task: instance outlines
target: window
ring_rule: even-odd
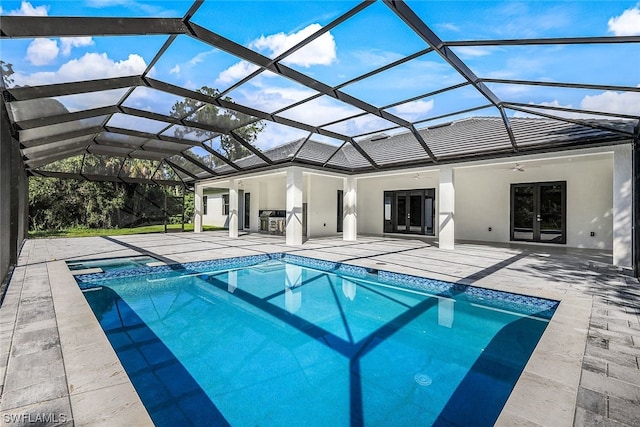
[[[224,194],[223,196],[222,194],[222,214],[225,215],[229,215],[229,196],[228,194]]]
[[[207,215],[207,214],[208,196],[204,195],[203,198],[203,215]]]

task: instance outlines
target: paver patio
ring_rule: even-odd
[[[42,425],[138,425],[152,423],[65,264],[65,260],[117,257],[148,254],[166,262],[182,262],[280,252],[290,252],[301,255],[484,287],[556,299],[562,301],[498,420],[499,425],[581,426],[586,425],[640,425],[640,283],[622,270],[611,266],[611,252],[521,245],[490,245],[458,241],[455,251],[443,250],[429,240],[390,237],[360,236],[356,242],[346,242],[339,238],[312,239],[299,246],[285,246],[284,238],[255,234],[242,235],[239,239],[229,239],[225,231],[216,232],[65,239],[30,240],[25,243],[0,310],[0,369],[2,422],[11,425],[27,425],[37,420]]]

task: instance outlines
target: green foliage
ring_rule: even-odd
[[[119,182],[100,182],[50,178],[29,177],[29,198],[30,230],[37,231],[91,228],[106,229],[133,227],[145,224],[162,224],[166,219],[168,223],[182,224],[182,197],[183,187],[169,187],[146,184],[127,184]],[[190,222],[193,214],[193,193],[185,193],[185,202],[190,201],[184,216],[186,222]]]
[[[12,75],[14,74],[13,65],[0,60],[0,73],[2,76],[2,82],[1,80],[2,87],[10,87],[14,82]]]
[[[29,197],[30,229],[34,231],[59,230],[74,228],[94,228],[109,229],[164,222],[166,210],[169,222],[182,223],[182,200],[183,186],[169,187],[145,184],[129,184],[121,182],[103,182],[34,177],[29,179]],[[81,173],[85,175],[118,176],[151,179],[158,166],[158,161],[128,158],[126,159],[86,154],[60,160],[45,166],[42,170],[72,173]],[[190,221],[190,215],[185,215],[185,221]]]
[[[118,182],[31,177],[29,181],[29,196],[30,230],[42,234],[63,230],[81,230],[94,229],[113,230],[119,228],[161,223],[178,224],[191,221],[194,213],[194,195],[180,186],[164,186]],[[222,131],[215,132],[192,128],[177,128],[175,137],[182,138],[195,135],[198,140],[220,137],[220,149],[229,159],[234,160],[250,155],[252,152],[225,132],[232,130],[250,144],[264,128],[264,124],[250,116],[209,104],[202,106],[202,102],[186,98],[173,105],[171,112],[172,116],[210,125]],[[177,179],[174,171],[159,161],[116,157],[86,153],[53,162],[41,167],[42,171],[62,172],[87,176],[134,178],[173,181]],[[0,61],[0,66],[4,85],[12,83],[13,66]],[[202,171],[193,164],[176,156],[171,160],[195,175]],[[54,115],[67,110],[58,101],[51,102],[46,106]],[[219,95],[218,90],[204,86],[198,91],[213,98]],[[213,168],[214,156],[202,156],[191,152]]]
[[[239,127],[251,121],[250,117],[241,113],[230,110],[220,108],[212,104],[207,104],[201,108],[202,102],[188,98],[178,102],[172,107],[171,115],[181,119],[187,117],[189,120],[213,126],[223,131],[234,129],[236,133],[246,141],[250,143],[256,140],[257,136],[265,127],[263,121],[258,121]],[[181,138],[192,133],[199,139],[211,139],[220,136],[220,148],[231,161],[253,154],[248,149],[229,135],[219,132],[207,131],[194,128],[176,129],[174,137]],[[211,97],[217,97],[220,92],[216,89],[204,86],[197,91]],[[225,97],[225,101],[232,101],[230,97]]]
[[[84,237],[107,236],[138,234],[159,233],[164,232],[164,225],[154,225],[129,228],[113,229],[91,229],[83,227],[71,228],[56,230],[29,231],[29,239],[38,238],[65,237]],[[182,231],[181,224],[171,224],[166,227],[169,232],[177,232]],[[220,230],[223,228],[212,226],[203,226],[203,231],[209,231]],[[194,228],[194,224],[184,224],[184,232],[191,232]]]
[[[113,226],[115,212],[124,206],[125,194],[123,188],[113,183],[106,183],[33,177],[29,178],[29,197],[30,229],[35,230],[58,229],[83,226],[101,228]]]

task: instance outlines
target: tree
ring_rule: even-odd
[[[11,77],[14,73],[13,69],[13,65],[0,60],[0,73],[2,76],[2,87],[10,87],[14,82],[13,76]]]
[[[225,130],[235,129],[236,133],[246,141],[250,143],[256,140],[257,136],[265,127],[264,121],[257,121],[241,126],[251,120],[250,116],[227,109],[223,109],[212,104],[207,104],[201,108],[202,102],[186,98],[176,103],[172,108],[170,115],[181,119],[186,117],[190,120],[201,123],[213,125]],[[228,159],[235,160],[253,154],[249,150],[230,135],[193,128],[186,129],[176,129],[175,136],[179,139],[193,132],[197,138],[204,137],[209,140],[220,135],[220,147]],[[220,92],[216,89],[204,86],[197,91],[211,97],[217,97]],[[225,97],[224,101],[232,101],[230,97]]]

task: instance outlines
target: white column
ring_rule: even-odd
[[[302,282],[302,267],[290,264],[286,264],[285,289],[285,309],[290,313],[295,313],[300,309],[302,302],[302,290],[301,286]]]
[[[234,293],[237,288],[237,270],[233,270],[228,272],[228,292],[230,293]]]
[[[620,145],[615,148],[613,162],[613,265],[632,268],[632,213],[633,209],[632,204],[632,148],[629,143],[628,145]]]
[[[343,241],[357,241],[357,182],[355,177],[351,176],[343,179]]]
[[[238,204],[238,180],[232,179],[229,186],[229,222],[228,220],[229,236],[231,238],[238,238],[238,223],[239,219]]]
[[[438,323],[440,326],[444,326],[448,328],[452,327],[454,320],[454,305],[455,301],[451,299],[445,298],[438,298]]]
[[[311,223],[314,219],[311,213],[315,207],[313,202],[312,181],[315,177],[312,175],[308,175],[307,178],[303,196],[303,205],[306,197],[307,211],[306,225],[306,236],[307,240],[313,237]],[[303,237],[304,235],[304,227],[303,229]]]
[[[300,168],[294,167],[287,170],[286,191],[286,245],[301,245],[303,240],[302,231],[302,211],[303,189],[303,174]]]
[[[439,215],[439,230],[438,235],[439,247],[442,249],[454,249],[454,242],[455,238],[454,225],[455,198],[453,170],[451,167],[443,167],[439,173],[439,201],[438,205]]]
[[[250,231],[255,232],[259,232],[260,228],[259,212],[260,204],[260,184],[255,184],[251,186],[250,197]]]
[[[194,232],[198,233],[202,232],[202,227],[203,217],[202,219],[203,211],[203,189],[202,185],[195,184],[194,199]]]

